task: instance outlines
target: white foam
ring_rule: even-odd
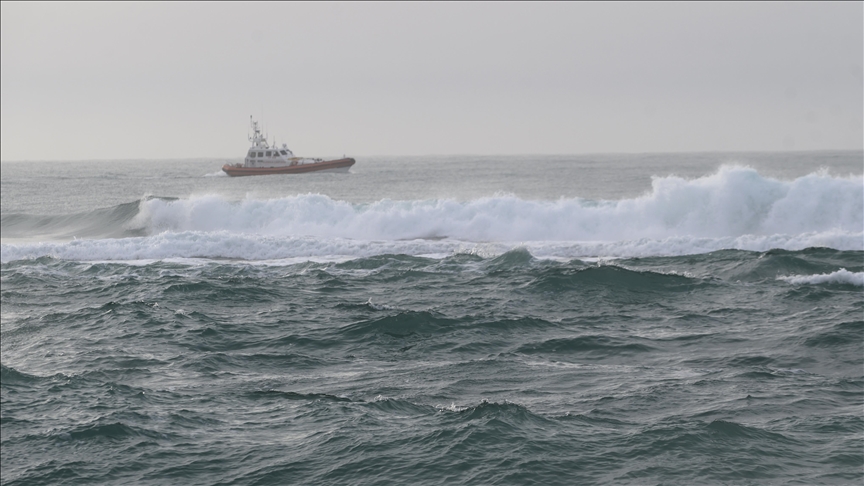
[[[151,232],[216,231],[277,236],[310,236],[373,240],[391,240],[442,237],[474,242],[555,241],[627,241],[644,238],[660,240],[671,237],[732,238],[746,236],[794,235],[817,232],[861,232],[864,228],[864,186],[860,177],[832,177],[825,173],[817,173],[786,182],[763,177],[753,169],[738,167],[723,167],[716,174],[693,180],[672,176],[653,179],[651,192],[641,197],[616,201],[588,201],[580,199],[562,199],[555,201],[529,201],[510,196],[483,198],[466,202],[444,199],[416,201],[381,200],[370,204],[352,204],[315,194],[265,200],[249,198],[236,202],[212,195],[169,201],[158,199],[144,201],[134,226],[147,229]]]
[[[8,244],[0,244],[0,258],[4,262],[47,255],[70,260],[127,260],[187,258],[220,258],[262,260],[355,258],[387,253],[445,256],[456,253],[473,253],[489,258],[521,246],[539,258],[607,258],[698,254],[724,249],[763,251],[771,249],[799,250],[810,247],[826,247],[842,250],[864,250],[864,181],[861,176],[833,177],[821,171],[788,182],[767,178],[750,168],[726,166],[713,175],[691,180],[673,176],[653,178],[651,191],[640,197],[615,201],[590,201],[576,198],[551,201],[532,201],[504,195],[463,202],[449,199],[410,201],[382,200],[366,204],[353,204],[316,194],[270,199],[246,198],[237,202],[213,194],[177,200],[147,199],[140,202],[140,211],[127,226],[142,230],[150,236],[130,238]]]
[[[374,310],[378,311],[387,310],[394,310],[395,308],[386,304],[377,304],[372,302],[371,298],[369,298],[369,300],[364,304]]]
[[[537,258],[581,259],[668,256],[704,253],[724,249],[763,251],[773,249],[800,250],[811,247],[830,247],[842,250],[860,250],[864,233],[814,233],[799,235],[746,236],[734,238],[706,238],[678,237],[662,239],[645,239],[608,242],[565,242],[477,243],[450,239],[378,241],[312,237],[282,237],[240,234],[225,232],[190,232],[166,233],[148,237],[0,245],[0,259],[4,262],[48,256],[65,260],[88,261],[173,260],[205,258],[210,259],[234,259],[264,261],[336,261],[385,254],[402,254],[438,258],[453,254],[468,253],[490,258],[520,247],[524,248]]]
[[[845,269],[842,269],[828,274],[808,275],[802,275],[784,276],[778,277],[778,280],[782,280],[794,285],[809,285],[832,284],[843,284],[860,286],[864,286],[864,272],[851,272]]]

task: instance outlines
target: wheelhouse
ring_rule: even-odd
[[[283,143],[281,148],[275,146],[271,147],[266,138],[262,133],[258,123],[249,116],[253,134],[248,139],[252,143],[252,147],[248,150],[244,165],[247,167],[271,167],[291,164],[295,157],[292,151]]]

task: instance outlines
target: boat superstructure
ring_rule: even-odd
[[[346,170],[356,162],[353,158],[345,158],[327,161],[315,158],[298,157],[283,143],[281,147],[277,147],[275,143],[271,146],[262,132],[258,122],[250,116],[250,121],[252,133],[248,138],[252,144],[247,153],[243,164],[225,165],[221,169],[230,176],[265,175],[270,174],[297,173],[325,170]]]

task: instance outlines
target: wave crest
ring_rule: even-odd
[[[412,201],[381,200],[370,204],[353,204],[314,194],[266,200],[250,199],[234,202],[212,195],[173,201],[154,199],[143,201],[135,225],[148,228],[150,232],[218,231],[275,236],[308,236],[370,240],[433,239],[445,237],[472,242],[573,241],[623,241],[643,238],[660,239],[683,236],[709,238],[831,232],[864,232],[864,185],[858,177],[833,177],[825,173],[816,173],[787,182],[764,177],[753,169],[740,167],[723,167],[715,174],[693,180],[672,176],[653,178],[652,191],[641,197],[616,201],[590,201],[577,198],[552,201],[529,201],[510,196],[493,197],[464,202],[447,199]]]
[[[864,272],[850,272],[844,268],[828,274],[779,276],[777,280],[782,280],[794,285],[809,285],[834,284],[864,286]]]
[[[547,201],[524,200],[509,195],[465,201],[446,199],[407,201],[382,200],[365,204],[354,204],[315,194],[269,199],[247,198],[236,202],[217,195],[193,196],[186,199],[150,198],[91,213],[51,219],[53,235],[85,234],[97,238],[124,236],[124,238],[16,245],[2,244],[2,262],[49,255],[64,259],[119,260],[182,258],[234,258],[251,260],[326,257],[365,257],[378,254],[443,255],[468,252],[494,257],[521,247],[535,257],[626,257],[695,254],[727,249],[766,251],[771,249],[800,250],[810,247],[826,247],[841,250],[864,250],[864,184],[860,176],[836,177],[820,171],[788,182],[765,177],[751,168],[727,166],[712,175],[690,180],[675,176],[654,177],[651,191],[640,197],[615,201],[593,201],[576,198]],[[3,216],[4,235],[47,225],[25,215]]]

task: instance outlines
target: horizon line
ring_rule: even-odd
[[[353,158],[362,157],[496,157],[517,157],[540,156],[544,157],[569,156],[652,155],[677,154],[733,154],[798,153],[845,152],[864,152],[864,147],[855,149],[805,149],[797,150],[793,149],[775,150],[714,150],[680,151],[591,152],[571,153],[517,153],[513,154],[467,153],[440,153],[418,154],[371,154],[351,156],[345,155]],[[136,158],[132,157],[114,158],[66,159],[20,159],[0,160],[0,163],[15,163],[72,162],[116,162],[139,161],[156,161],[175,160],[179,161],[228,160],[244,159],[242,156],[202,156],[200,157],[155,157]]]

